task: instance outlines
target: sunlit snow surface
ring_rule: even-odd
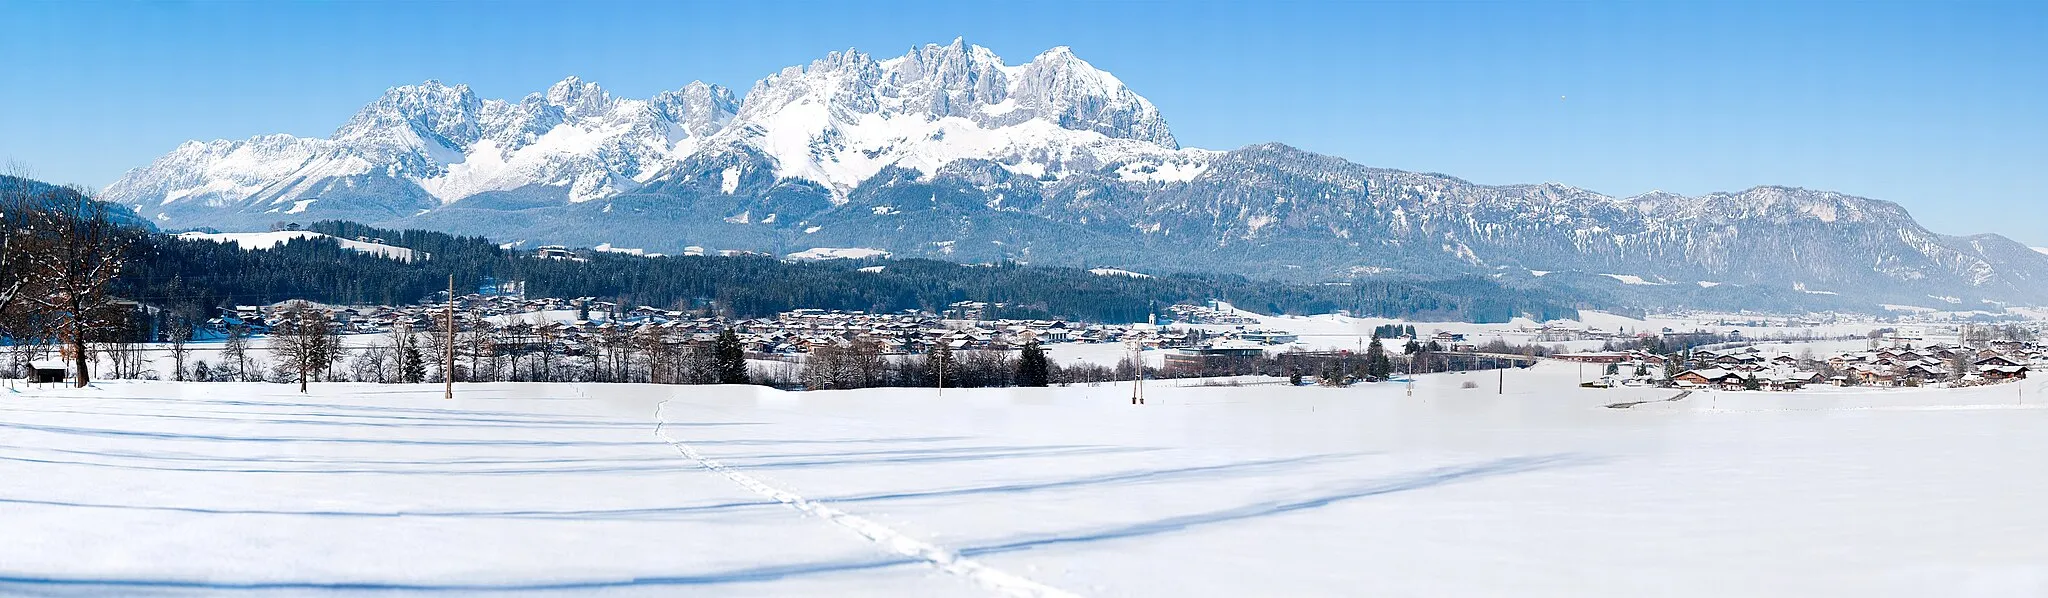
[[[1361,388],[1148,388],[1148,405],[1128,405],[1129,385],[1029,390],[896,390],[790,393],[755,388],[598,385],[460,385],[457,400],[441,400],[438,386],[318,385],[306,396],[285,385],[115,383],[92,389],[0,393],[0,594],[122,595],[437,594],[775,596],[991,596],[1017,592],[902,550],[919,545],[1042,587],[1084,596],[1757,596],[2035,596],[2048,591],[2048,508],[2048,389],[2040,382],[1951,390],[1708,393],[1614,410],[1609,403],[1670,398],[1664,389],[1573,389],[1578,366],[1549,364],[1532,371],[1425,376],[1410,395],[1396,382]],[[763,492],[780,493],[874,524],[864,532],[789,506]],[[711,471],[684,449],[744,477]]]
[[[187,240],[202,240],[223,243],[233,243],[242,248],[252,250],[271,249],[297,239],[329,238],[345,249],[406,262],[413,261],[417,254],[412,249],[379,243],[351,240],[309,231],[273,231],[254,233],[220,233],[188,232],[178,234],[179,238]]]

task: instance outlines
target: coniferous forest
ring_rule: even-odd
[[[1423,316],[1472,321],[1503,321],[1519,314],[1548,319],[1575,314],[1572,303],[1547,291],[1508,289],[1480,277],[1427,281],[1378,280],[1347,283],[1284,284],[1228,275],[1173,274],[1147,278],[1097,275],[1080,268],[1030,266],[1013,263],[966,265],[925,259],[788,262],[768,257],[641,256],[585,251],[576,260],[534,258],[530,252],[500,247],[486,239],[419,230],[384,230],[353,223],[331,221],[312,224],[307,229],[343,238],[371,237],[432,256],[410,263],[346,250],[330,239],[297,239],[273,249],[246,251],[231,244],[150,234],[134,247],[115,292],[149,304],[203,309],[301,299],[334,304],[406,304],[428,299],[445,290],[451,273],[461,293],[492,282],[523,281],[528,296],[596,297],[673,309],[706,309],[736,317],[758,317],[798,308],[891,312],[910,309],[941,311],[956,301],[991,303],[987,318],[1057,318],[1101,322],[1137,322],[1173,304],[1218,299],[1258,312],[1302,314],[1344,311],[1377,316]]]

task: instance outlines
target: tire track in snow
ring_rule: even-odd
[[[1030,598],[1080,598],[1074,594],[980,563],[953,550],[922,541],[873,521],[806,498],[798,494],[776,487],[700,453],[687,444],[666,434],[663,413],[669,400],[657,404],[655,435],[682,455],[759,495],[782,503],[803,513],[847,529],[892,552],[924,561],[947,573],[960,576],[1003,595]]]

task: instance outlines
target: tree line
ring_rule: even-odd
[[[1173,304],[1218,299],[1269,313],[1310,314],[1346,310],[1356,314],[1392,317],[1425,316],[1500,322],[1520,314],[1543,319],[1576,315],[1572,302],[1544,291],[1510,289],[1483,279],[1362,281],[1339,284],[1285,284],[1228,275],[1171,274],[1147,278],[1096,275],[1083,269],[1006,263],[973,265],[921,259],[791,262],[757,256],[670,256],[653,258],[589,251],[574,260],[543,259],[483,239],[421,230],[384,230],[349,222],[312,223],[306,229],[347,239],[369,237],[432,255],[430,259],[402,262],[348,250],[327,239],[296,239],[273,249],[249,251],[228,244],[156,234],[142,237],[115,289],[120,295],[159,305],[189,305],[203,311],[237,304],[267,304],[291,298],[333,304],[410,304],[436,295],[452,273],[461,288],[473,289],[489,281],[521,281],[530,296],[598,297],[626,304],[709,311],[738,318],[762,317],[802,307],[884,313],[915,309],[937,313],[962,300],[987,303],[984,317],[1126,323],[1144,321]]]

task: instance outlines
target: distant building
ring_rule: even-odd
[[[1164,357],[1165,371],[1172,373],[1198,373],[1208,371],[1229,362],[1253,360],[1263,356],[1265,349],[1257,344],[1244,341],[1221,341],[1208,346],[1180,348],[1168,353]]]

